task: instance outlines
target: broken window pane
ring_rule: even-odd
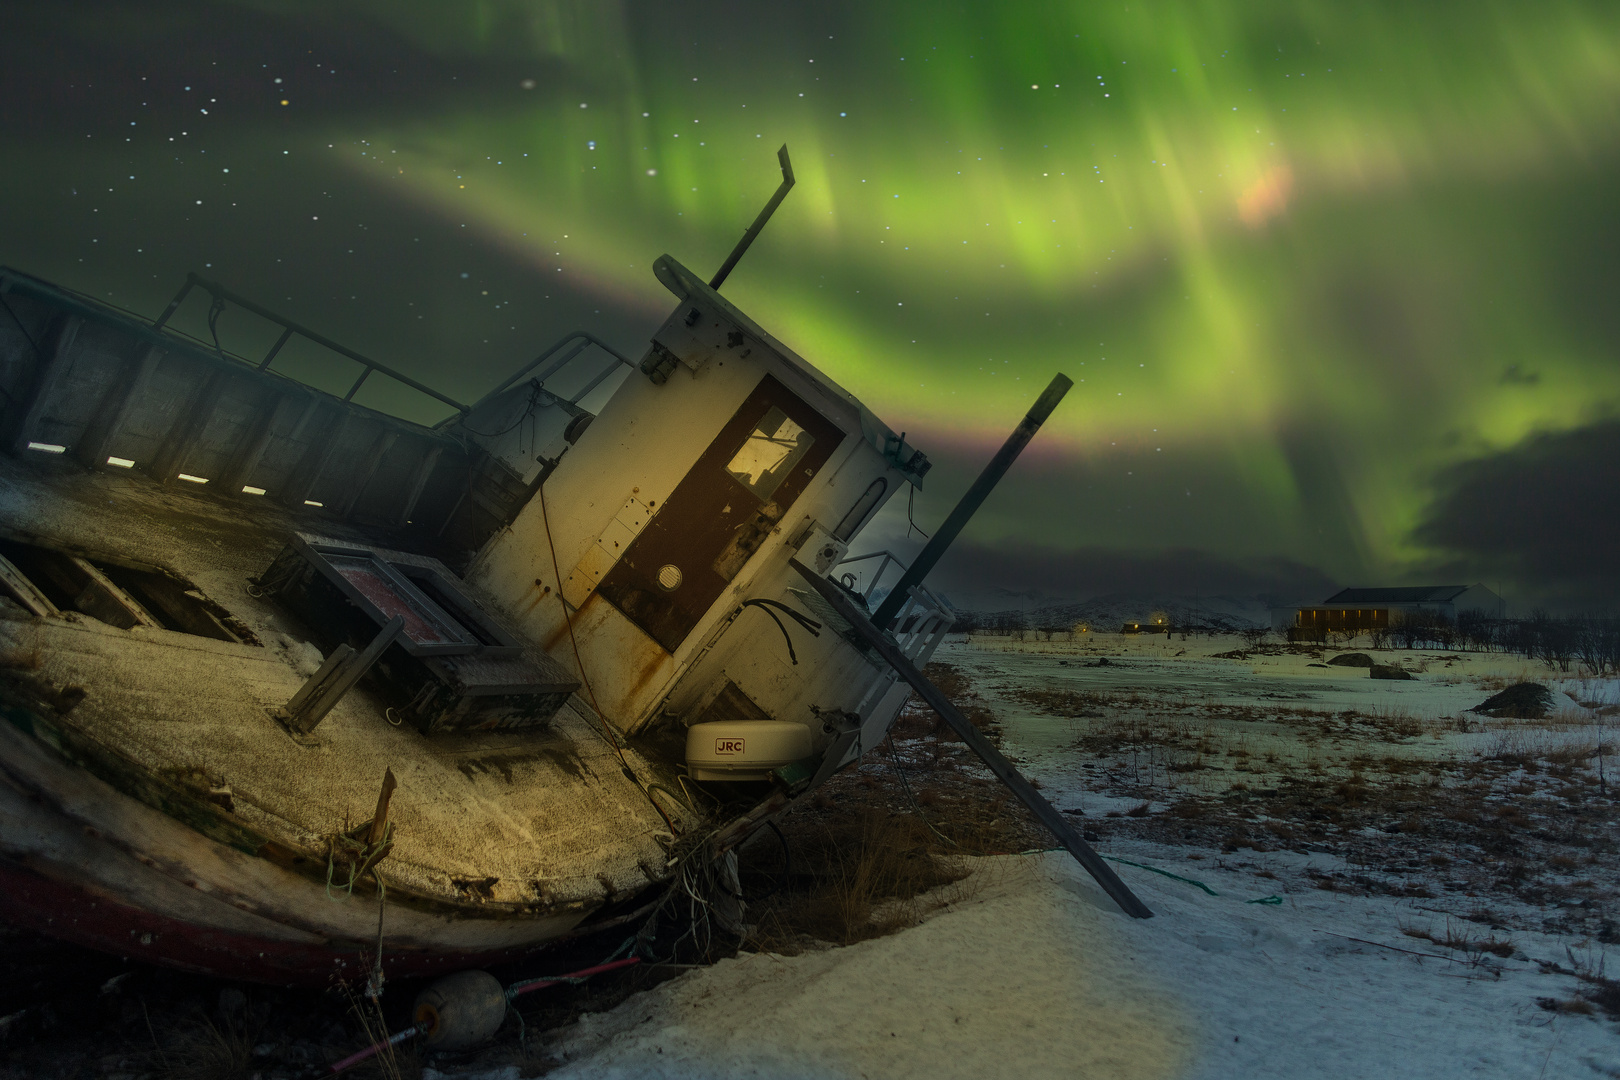
[[[725,468],[729,474],[763,501],[768,501],[789,472],[807,453],[814,441],[813,437],[777,407],[772,406]]]

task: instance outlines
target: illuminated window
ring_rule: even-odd
[[[791,470],[808,452],[814,441],[812,436],[788,417],[780,408],[772,407],[726,466],[726,472],[763,501],[768,501]]]

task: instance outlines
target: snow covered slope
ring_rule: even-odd
[[[1392,932],[1399,921],[1423,917],[1408,902],[1313,891],[1266,905],[1260,879],[1204,865],[1188,872],[1220,895],[1125,864],[1118,869],[1158,915],[1144,922],[1123,917],[1066,854],[1048,853],[979,860],[962,897],[920,926],[889,938],[793,957],[750,955],[691,972],[568,1029],[553,1046],[560,1078],[984,1078],[989,1077],[1204,1078],[1541,1077],[1620,1076],[1620,1036],[1607,1021],[1548,1013],[1534,1005],[1536,996],[1570,996],[1576,983],[1566,976],[1542,974],[1535,958],[1569,963],[1559,942],[1517,936],[1525,957],[1471,964],[1440,957],[1438,949]],[[1152,852],[1132,852],[1133,861],[1151,863]]]

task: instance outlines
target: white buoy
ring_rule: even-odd
[[[459,1049],[474,1046],[491,1038],[503,1023],[507,1007],[507,998],[501,983],[489,973],[481,970],[467,970],[437,980],[417,997],[413,1012],[414,1019],[425,1045],[439,1049]]]

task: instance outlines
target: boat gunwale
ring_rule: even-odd
[[[325,887],[328,853],[265,835],[216,804],[134,762],[85,733],[47,718],[38,710],[2,701],[15,693],[0,691],[0,718],[68,765],[106,784],[110,789],[155,811],[208,840]],[[552,909],[538,901],[516,902],[494,900],[456,901],[430,895],[399,881],[387,884],[388,902],[426,915],[468,919],[503,919],[523,921],[575,913],[588,902],[576,899],[561,902]],[[51,793],[36,778],[16,775],[0,756],[0,771],[41,798],[51,798]],[[374,877],[366,876],[354,882],[352,892],[363,899],[377,896],[377,886]],[[586,918],[601,906],[586,909]]]

